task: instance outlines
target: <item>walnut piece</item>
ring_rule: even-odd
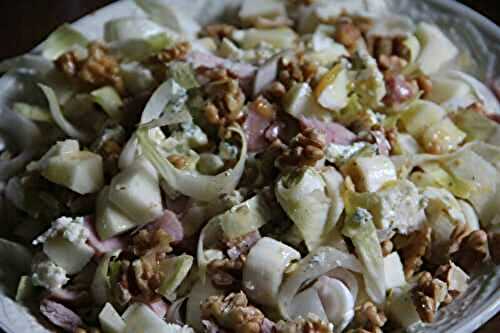
[[[210,24],[204,27],[202,34],[204,36],[221,39],[225,38],[229,38],[236,29],[234,26],[228,24],[220,23],[213,23],[215,24]]]
[[[378,332],[382,332],[381,327],[383,327],[387,321],[387,317],[382,310],[377,308],[373,303],[368,301],[359,306],[355,308],[355,313],[354,320],[353,324],[355,328],[362,329],[373,333]]]
[[[311,83],[315,78],[318,70],[318,66],[316,64],[306,61],[303,56],[299,54],[299,55],[292,57],[282,57],[278,64],[278,79],[285,87],[287,91],[292,87],[294,83],[300,82],[304,82]]]
[[[350,18],[346,17],[341,17],[343,18],[338,19],[336,23],[335,38],[336,41],[345,46],[349,49],[353,49],[356,46],[357,42],[361,37],[361,33],[360,29],[356,26]]]
[[[204,114],[208,122],[213,125],[226,126],[242,119],[243,117],[243,107],[245,103],[245,95],[239,84],[239,81],[229,76],[226,70],[206,72],[215,79],[208,83],[204,87],[204,93],[207,101],[204,108]]]
[[[490,232],[488,236],[489,236],[489,248],[490,254],[492,259],[495,264],[500,264],[500,232],[496,231],[497,232]]]
[[[79,60],[74,52],[70,51],[60,56],[55,62],[56,67],[69,77],[76,77],[84,82],[96,87],[100,87],[108,85],[113,86],[121,95],[125,94],[125,87],[118,60],[110,54],[107,48],[103,45],[97,42],[93,42],[88,47],[88,57],[83,60]]]
[[[431,274],[428,272],[422,272],[419,276],[417,284],[412,290],[412,298],[418,313],[422,321],[429,323],[433,321],[436,313],[441,303],[445,302],[446,303],[450,301],[446,283],[438,279],[433,279]]]
[[[210,296],[206,301],[201,304],[202,315],[202,319],[213,320],[219,325],[224,328],[243,333],[259,333],[265,317],[261,311],[253,306],[249,305],[246,295],[242,292],[237,293],[232,293],[227,296]]]
[[[313,129],[308,128],[304,130],[292,139],[289,146],[276,160],[277,164],[280,168],[285,168],[291,166],[295,167],[308,166],[312,166],[324,157],[324,151],[326,147],[324,136]]]
[[[224,289],[229,289],[233,290],[239,288],[242,278],[242,271],[244,263],[244,258],[238,258],[234,260],[229,259],[225,258],[226,259],[215,260],[211,261],[207,266],[208,274],[214,286]]]
[[[295,320],[291,321],[281,321],[277,323],[274,329],[275,333],[333,333],[333,325],[327,322],[322,321],[320,318],[313,314],[309,314],[306,319],[300,317]]]
[[[483,262],[488,256],[488,236],[484,230],[478,230],[472,231],[465,225],[458,225],[454,230],[451,236],[452,241],[449,250],[450,255],[454,262],[468,273],[472,272],[480,267]]]
[[[423,263],[422,258],[430,248],[431,242],[431,234],[432,230],[429,226],[425,225],[420,229],[416,231],[405,237],[406,238],[404,242],[403,246],[398,248],[400,254],[403,261],[406,280],[410,278],[419,270]]]

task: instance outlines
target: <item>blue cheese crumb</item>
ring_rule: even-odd
[[[35,286],[40,286],[49,289],[59,289],[66,284],[69,280],[64,269],[48,259],[43,259],[34,263],[32,269],[32,281]]]
[[[48,240],[57,237],[61,237],[73,243],[78,245],[85,244],[89,236],[89,231],[84,225],[84,218],[82,217],[70,218],[72,217],[61,217],[52,222],[51,227],[44,233],[38,237],[33,241],[33,245],[37,245],[45,243]]]

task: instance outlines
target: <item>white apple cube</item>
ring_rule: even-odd
[[[110,303],[106,303],[106,304],[103,308],[99,314],[98,318],[102,328],[105,333],[122,333],[126,326],[125,321],[121,318],[119,314]]]
[[[86,151],[72,153],[59,155],[50,158],[45,169],[42,170],[42,175],[50,181],[68,188],[80,194],[85,194],[94,193],[100,190],[104,184],[102,156]]]
[[[89,262],[93,256],[95,251],[91,247],[86,244],[79,244],[71,242],[62,237],[55,237],[47,240],[43,245],[43,251],[53,262],[65,270],[69,274],[75,274],[82,270]]]
[[[259,17],[274,18],[272,17],[285,16],[286,12],[285,2],[280,0],[245,0],[240,10],[239,14],[240,18],[244,21],[251,21]]]
[[[137,224],[144,224],[150,222],[158,217],[162,215],[163,211],[161,194],[158,175],[141,163],[138,162],[133,165],[119,174],[112,180],[109,192],[109,200],[129,218]]]
[[[130,219],[109,201],[109,187],[105,187],[98,196],[97,202],[96,225],[96,230],[100,239],[105,240],[132,229],[138,225]]]
[[[384,257],[384,266],[386,286],[387,289],[391,289],[395,288],[400,287],[406,284],[406,282],[402,263],[400,258],[397,252],[394,252]]]
[[[357,190],[363,192],[375,192],[379,190],[388,182],[397,180],[397,174],[395,166],[389,157],[381,155],[370,157],[360,157],[355,159],[347,168],[347,172],[355,182]]]

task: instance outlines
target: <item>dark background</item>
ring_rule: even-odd
[[[39,43],[53,30],[62,23],[74,20],[92,11],[114,1],[110,0],[0,0],[0,60],[27,52]],[[486,16],[499,25],[500,19],[500,0],[460,0],[465,4]],[[500,332],[500,315],[498,315],[481,329],[476,333],[489,333]]]

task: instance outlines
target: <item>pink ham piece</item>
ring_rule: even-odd
[[[84,326],[83,322],[79,315],[74,312],[63,305],[59,303],[46,299],[41,302],[40,307],[40,311],[50,322],[56,326],[61,328],[69,332],[74,332],[78,328]]]
[[[184,232],[183,227],[176,215],[176,214],[169,210],[165,210],[163,215],[159,218],[145,227],[149,230],[153,230],[159,228],[163,229],[166,232],[171,236],[174,242],[178,242],[184,239]]]
[[[302,116],[300,120],[302,126],[308,128],[312,128],[319,131],[325,135],[326,144],[334,143],[341,145],[348,145],[353,143],[356,139],[356,135],[352,132],[343,126],[337,123],[333,122],[324,122],[313,118],[309,118]]]
[[[200,67],[209,68],[224,68],[240,79],[247,79],[253,77],[256,70],[255,66],[245,63],[235,62],[206,53],[201,52],[197,51],[193,51],[188,54],[187,58],[187,62],[191,63],[195,69]]]
[[[386,84],[387,94],[383,100],[387,105],[392,106],[399,105],[409,100],[416,95],[416,91],[415,87],[411,83],[407,81],[403,75],[396,75],[390,77],[386,80]]]
[[[267,146],[269,142],[266,140],[265,133],[267,129],[271,124],[273,120],[266,117],[261,114],[255,110],[255,103],[251,103],[248,112],[247,116],[243,125],[244,132],[246,133],[248,144],[248,148],[250,152],[258,152],[264,150]]]
[[[124,239],[120,237],[115,237],[102,241],[97,234],[95,230],[94,223],[94,219],[91,217],[86,217],[84,222],[85,226],[89,231],[89,236],[87,241],[88,245],[92,247],[96,251],[96,255],[100,256],[106,253],[112,252],[121,249],[125,247],[126,243]]]
[[[89,294],[87,291],[83,290],[56,289],[51,290],[47,297],[48,300],[54,301],[58,303],[70,304],[77,305],[85,303],[89,301]]]
[[[160,298],[145,304],[162,319],[164,318],[168,311],[169,307],[169,305],[164,301]]]

